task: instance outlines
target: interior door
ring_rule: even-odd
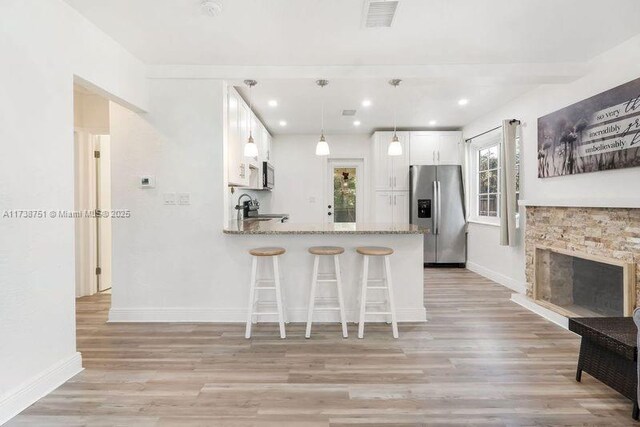
[[[364,210],[363,209],[364,204],[363,189],[364,181],[362,160],[350,160],[330,159],[328,162],[327,185],[327,196],[325,200],[327,204],[326,221],[334,223],[354,223],[363,221]]]
[[[435,210],[435,197],[434,184],[436,181],[436,166],[417,166],[415,165],[410,167],[411,190],[410,193],[410,221],[411,223],[425,228],[429,230],[424,236],[424,263],[433,263],[437,262],[437,241],[434,228]]]
[[[461,166],[437,166],[437,178],[440,188],[440,201],[441,205],[440,210],[438,232],[438,248],[437,262],[442,263],[466,263],[466,244],[464,198]]]

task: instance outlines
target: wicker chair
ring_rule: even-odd
[[[634,312],[633,318],[638,328],[638,345],[640,349],[640,308],[637,308]],[[633,416],[634,419],[638,420],[639,416],[639,403],[640,402],[636,401],[634,405]],[[638,390],[637,399],[640,400],[640,357],[638,357]]]

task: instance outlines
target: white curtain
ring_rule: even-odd
[[[516,232],[516,133],[519,122],[514,120],[503,120],[502,125],[502,137],[500,154],[501,158],[502,172],[500,175],[500,186],[501,190],[500,207],[500,245],[505,246],[512,246],[515,244]]]

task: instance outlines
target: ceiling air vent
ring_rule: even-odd
[[[350,110],[343,110],[342,112],[342,116],[355,116],[356,114],[356,110],[352,109],[348,109]]]
[[[364,19],[364,26],[367,28],[372,28],[391,27],[393,23],[397,9],[399,4],[399,0],[395,1],[391,0],[365,0]]]

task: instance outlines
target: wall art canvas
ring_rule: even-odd
[[[542,117],[538,118],[538,176],[542,178],[640,166],[640,78],[634,80]]]

